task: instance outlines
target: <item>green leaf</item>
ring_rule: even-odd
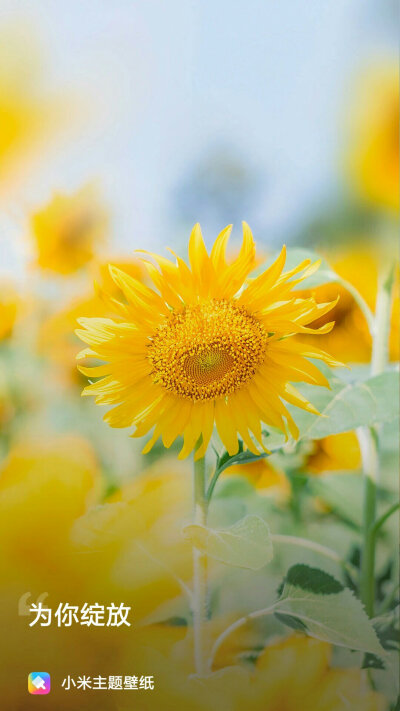
[[[392,649],[399,650],[400,646],[400,607],[398,604],[394,609],[382,616],[373,619],[373,623],[379,639],[383,647],[388,650]]]
[[[370,669],[372,668],[381,670],[385,668],[385,666],[381,659],[374,654],[366,653],[363,660],[361,667],[363,669]]]
[[[336,378],[332,380],[332,390],[328,392],[325,388],[311,389],[305,386],[301,391],[305,394],[306,388],[313,402],[323,417],[310,415],[305,412],[300,425],[300,438],[320,439],[329,435],[352,430],[360,426],[371,426],[378,423],[387,423],[399,418],[399,405],[398,398],[393,395],[398,392],[399,382],[399,373],[393,371],[371,377],[364,381],[350,384],[346,384]]]
[[[194,546],[211,557],[225,564],[253,570],[259,570],[272,559],[273,553],[268,525],[260,516],[250,514],[246,516],[229,528],[223,529],[211,529],[204,526],[195,524],[186,526],[183,531],[185,538]]]
[[[344,590],[344,586],[331,575],[322,570],[315,568],[311,568],[301,563],[290,568],[286,576],[285,583],[287,585],[301,588],[302,590],[321,595],[328,595],[340,593]]]
[[[361,603],[349,589],[345,587],[331,575],[319,569],[300,564],[289,569],[282,587],[280,598],[274,606],[274,611],[281,615],[287,615],[300,621],[305,627],[308,634],[313,637],[337,645],[374,654],[381,657],[385,655],[372,624],[368,618]]]
[[[320,439],[332,435],[353,430],[360,426],[370,426],[380,423],[390,424],[399,418],[399,399],[393,395],[399,390],[399,372],[392,370],[382,374],[354,382],[346,382],[335,376],[328,370],[319,366],[327,376],[330,384],[330,388],[312,386],[305,384],[298,386],[303,395],[318,409],[321,415],[314,415],[298,408],[289,405],[288,408],[291,412],[299,429],[299,442],[311,439]],[[248,451],[241,451],[230,457],[225,451],[219,460],[206,497],[210,499],[215,485],[221,473],[230,466],[241,463],[249,463],[269,455],[263,454],[255,455]],[[265,431],[265,445],[271,452],[278,451],[286,444],[285,436],[277,430]]]
[[[353,430],[360,426],[370,426],[380,423],[390,423],[399,418],[399,400],[394,395],[399,390],[399,373],[395,371],[389,371],[382,374],[368,378],[360,382],[347,383],[338,378],[331,375],[329,379],[331,389],[306,385],[298,386],[302,393],[319,411],[321,415],[314,415],[294,407],[289,406],[300,432],[299,441],[309,439],[320,439],[331,435]],[[266,446],[275,450],[285,445],[284,436],[273,434],[266,439]]]

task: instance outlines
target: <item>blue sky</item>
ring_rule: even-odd
[[[41,163],[34,180],[24,186],[23,202],[29,207],[46,200],[53,189],[71,189],[96,176],[114,213],[115,240],[121,248],[130,250],[145,244],[154,247],[174,242],[176,225],[171,215],[171,194],[193,165],[213,147],[222,143],[237,152],[261,176],[262,187],[253,212],[265,239],[275,241],[305,220],[310,209],[335,189],[345,96],[357,71],[374,55],[395,48],[395,4],[390,0],[305,0],[167,0],[71,0],[62,3],[51,0],[1,0],[0,22],[4,24],[14,17],[24,20],[41,39],[46,59],[45,72],[48,82],[83,97],[87,108],[86,124]],[[193,214],[193,222],[200,219],[206,233],[213,228],[206,214]],[[9,257],[10,265],[16,266],[16,258]],[[220,219],[230,222],[229,214]]]

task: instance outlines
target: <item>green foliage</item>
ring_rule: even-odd
[[[287,442],[282,433],[272,429],[264,431],[266,447],[277,456],[282,452],[285,460],[285,466],[292,463],[295,467],[301,465],[302,451],[307,452],[313,441],[332,435],[354,430],[361,426],[373,426],[379,423],[391,426],[399,420],[399,400],[392,395],[399,390],[399,373],[395,371],[388,371],[380,375],[352,382],[348,382],[332,374],[328,369],[323,369],[330,383],[330,389],[303,384],[298,388],[318,409],[321,415],[314,415],[295,407],[289,406],[300,432],[298,441],[295,448],[292,441]],[[241,442],[238,454],[230,456],[225,450],[218,458],[216,469],[207,491],[207,499],[210,500],[220,475],[225,469],[236,464],[250,463],[269,455],[264,454],[256,455],[244,450]],[[326,503],[337,505],[339,509],[346,508],[347,499],[340,490],[342,482],[344,487],[349,483],[336,480]],[[361,518],[361,498],[355,504],[355,509],[348,506],[344,518],[355,519],[358,526]],[[334,497],[335,503],[328,499]]]
[[[388,650],[396,650],[400,651],[400,607],[398,604],[396,607],[386,614],[374,619],[373,623],[379,639],[383,647]]]
[[[313,416],[304,412],[305,418],[298,422],[300,430],[300,438],[310,438],[317,439],[334,434],[353,430],[360,426],[370,426],[380,423],[389,423],[399,418],[399,405],[398,398],[392,395],[399,389],[399,372],[391,371],[369,378],[363,381],[347,384],[335,377],[331,379],[331,391],[321,388],[312,388],[306,386],[302,389],[311,395],[313,403],[323,417]]]
[[[399,373],[395,371],[389,371],[380,375],[374,376],[360,381],[349,383],[331,374],[328,377],[331,389],[306,385],[298,386],[302,393],[318,410],[321,415],[314,415],[294,407],[289,406],[300,432],[299,441],[314,439],[319,439],[332,435],[354,430],[361,426],[372,426],[378,423],[390,423],[399,419],[399,400],[394,395],[399,390]],[[274,451],[281,448],[286,444],[283,435],[269,431],[266,440],[266,446]]]
[[[297,564],[289,569],[285,579],[285,584],[301,588],[305,591],[323,595],[338,594],[344,590],[344,586],[332,576],[324,571],[319,569],[309,567],[301,564]]]
[[[274,612],[279,614],[282,622],[282,615],[287,615],[301,622],[305,630],[309,635],[336,645],[370,653],[382,657],[385,653],[379,641],[373,626],[366,614],[361,603],[348,588],[346,588],[332,576],[322,570],[303,565],[295,565],[288,572],[283,583],[279,599],[273,606]]]

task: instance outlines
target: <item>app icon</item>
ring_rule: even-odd
[[[50,675],[45,672],[31,672],[28,677],[28,690],[30,694],[48,694],[50,691]]]

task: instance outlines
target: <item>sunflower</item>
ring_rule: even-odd
[[[313,297],[303,299],[292,293],[292,288],[318,269],[319,261],[312,264],[307,259],[293,269],[284,272],[285,247],[273,264],[254,279],[247,279],[255,264],[255,245],[250,228],[243,222],[243,242],[237,258],[227,262],[226,251],[231,225],[222,231],[208,255],[198,223],[192,230],[188,247],[190,267],[179,257],[175,255],[175,262],[153,254],[156,266],[144,255],[144,260],[155,288],[150,288],[110,264],[110,274],[123,293],[124,300],[108,299],[116,314],[114,318],[85,318],[79,320],[78,336],[90,346],[78,354],[81,358],[89,356],[105,362],[101,365],[79,368],[84,375],[101,378],[84,388],[83,395],[95,395],[97,404],[116,405],[103,418],[113,427],[137,426],[133,436],[140,437],[155,429],[143,452],[148,452],[160,436],[166,448],[181,434],[185,442],[179,456],[184,459],[200,443],[195,455],[197,459],[204,456],[215,424],[220,437],[229,454],[235,454],[239,448],[238,433],[250,451],[258,454],[263,449],[262,422],[297,438],[298,429],[285,403],[292,404],[317,415],[317,411],[289,381],[300,381],[328,387],[328,380],[308,358],[317,359],[333,366],[339,364],[325,352],[296,340],[293,336],[312,333],[325,334],[333,328],[333,321],[311,330],[307,324],[326,314],[337,302],[317,303]]]

